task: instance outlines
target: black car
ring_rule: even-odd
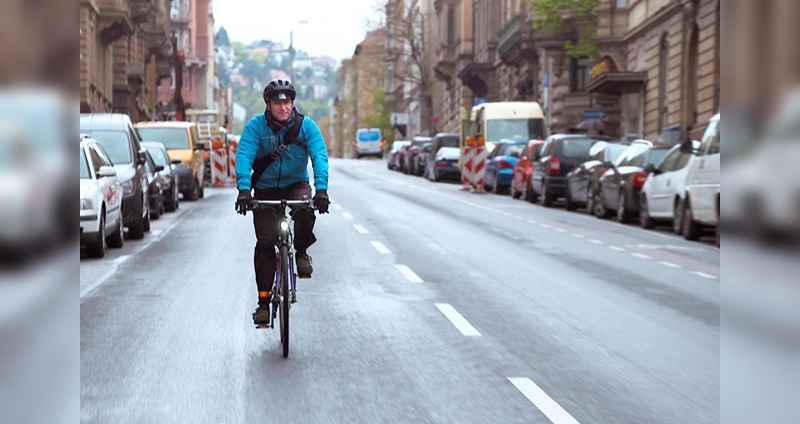
[[[414,175],[421,176],[423,175],[428,163],[432,161],[432,143],[425,143],[420,147],[420,152],[416,155],[413,168],[414,170]]]
[[[144,237],[144,233],[150,230],[150,211],[148,197],[148,179],[145,167],[147,156],[145,149],[141,145],[141,141],[133,126],[130,118],[127,114],[115,113],[91,113],[80,115],[80,133],[89,135],[99,143],[107,153],[117,172],[117,176],[123,187],[123,223],[129,230],[129,237],[133,239],[140,239]]]
[[[588,155],[580,165],[572,170],[567,175],[567,184],[565,190],[565,204],[567,210],[574,210],[579,206],[586,206],[591,198],[590,194],[595,192],[600,175],[607,169],[606,163],[615,161],[628,146],[627,144],[601,141],[595,144],[591,147]]]
[[[610,141],[609,137],[594,136],[583,134],[555,134],[548,137],[541,149],[540,157],[534,165],[531,176],[532,195],[534,202],[541,195],[543,206],[551,206],[556,199],[565,196],[566,177],[569,172],[581,163],[581,159],[587,156],[592,146],[600,141]]]
[[[607,218],[616,210],[618,220],[623,223],[630,222],[633,217],[638,216],[641,190],[649,175],[645,168],[649,165],[657,166],[673,146],[655,146],[647,140],[636,140],[619,157],[615,163],[605,163],[608,168],[599,178],[597,190],[592,201],[592,211],[598,218]]]
[[[460,147],[442,147],[437,152],[431,161],[428,162],[425,173],[425,177],[430,180],[436,182],[444,180],[460,181],[461,177],[461,172],[458,168],[458,164],[460,153]]]
[[[160,173],[164,168],[162,165],[156,165],[150,153],[146,151],[147,159],[145,164],[148,180],[148,198],[149,202],[151,219],[159,219],[165,210],[164,194],[163,189],[163,179]]]
[[[416,157],[421,150],[423,144],[432,142],[432,137],[427,137],[417,136],[412,138],[411,143],[401,151],[401,159],[402,163],[401,167],[401,171],[406,174],[419,175],[415,166],[416,164]]]
[[[163,182],[162,190],[163,196],[163,203],[165,211],[172,212],[178,209],[179,205],[179,175],[176,171],[173,166],[181,162],[179,159],[172,160],[163,144],[159,142],[142,142],[143,147],[147,150],[156,166],[160,166],[164,168],[159,172]]]

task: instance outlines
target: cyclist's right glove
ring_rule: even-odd
[[[250,190],[239,190],[239,194],[236,201],[235,206],[236,212],[242,215],[246,215],[246,213],[253,199]]]
[[[327,194],[327,190],[317,190],[313,199],[314,205],[318,210],[320,214],[328,213],[328,210],[330,202]]]

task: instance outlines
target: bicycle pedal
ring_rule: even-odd
[[[298,275],[298,278],[303,279],[310,279],[311,277],[311,275]]]
[[[256,329],[272,328],[268,325],[268,324],[256,324]]]

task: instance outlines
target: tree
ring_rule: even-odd
[[[599,53],[594,40],[597,30],[597,13],[599,5],[599,0],[523,0],[530,4],[535,13],[533,25],[535,29],[545,33],[552,33],[564,28],[566,15],[582,21],[588,21],[587,25],[583,25],[578,35],[577,43],[567,40],[564,45],[564,50],[567,55],[574,58],[589,56],[590,57],[598,57]]]
[[[382,87],[378,87],[373,93],[373,103],[376,113],[365,116],[362,120],[363,124],[370,128],[380,128],[384,138],[389,143],[394,141],[394,135],[390,118],[390,114],[391,112],[386,104],[385,100],[386,90]]]

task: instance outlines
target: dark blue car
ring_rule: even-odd
[[[510,187],[513,175],[513,170],[517,161],[527,146],[527,141],[502,140],[495,145],[494,149],[489,155],[486,162],[485,189],[490,190],[498,194],[505,192]]]

